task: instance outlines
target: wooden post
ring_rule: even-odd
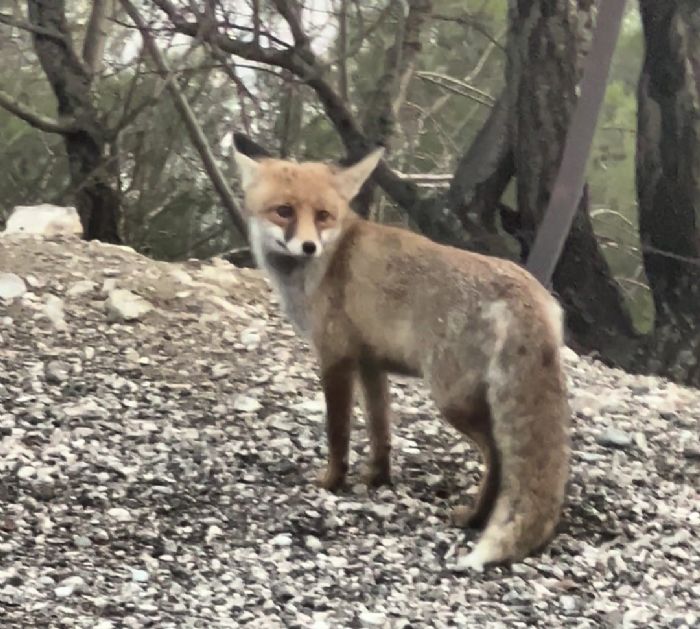
[[[619,34],[626,0],[604,0],[599,6],[595,31],[590,51],[587,56],[580,88],[580,94],[567,135],[560,168],[551,193],[549,203],[536,235],[534,243],[527,261],[527,268],[545,287],[549,288],[554,270],[558,262],[581,198],[585,179],[585,171],[599,113],[603,101],[611,60]]]

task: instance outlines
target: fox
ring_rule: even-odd
[[[355,384],[362,390],[370,448],[364,480],[370,488],[391,483],[391,422],[389,375],[396,374],[423,379],[443,419],[478,447],[485,468],[474,504],[457,506],[450,514],[453,524],[482,531],[471,551],[460,556],[454,569],[482,571],[488,566],[517,562],[545,547],[554,535],[563,508],[570,465],[570,412],[561,352],[563,344],[563,313],[558,301],[529,272],[514,262],[441,244],[411,230],[364,219],[351,209],[351,202],[382,160],[385,149],[380,146],[352,165],[282,159],[234,146],[234,159],[239,174],[252,254],[268,278],[296,332],[308,341],[317,359],[324,400],[328,460],[316,483],[328,491],[338,491],[346,482]]]

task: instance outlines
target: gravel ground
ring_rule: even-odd
[[[316,489],[311,482],[324,459],[323,408],[311,353],[280,317],[265,282],[253,270],[238,270],[221,261],[175,265],[153,262],[126,249],[76,241],[45,241],[4,237],[0,242],[0,294],[25,294],[0,301],[0,626],[5,627],[314,627],[697,627],[700,622],[700,444],[700,393],[654,378],[629,375],[567,352],[567,368],[575,420],[573,470],[566,508],[557,538],[540,554],[521,563],[479,574],[454,574],[447,567],[472,545],[475,535],[449,526],[449,507],[473,496],[481,467],[475,452],[456,433],[435,419],[435,411],[419,382],[395,379],[392,390],[396,412],[394,487],[369,493],[359,482],[359,465],[367,447],[359,415],[353,441],[352,485],[338,496]]]

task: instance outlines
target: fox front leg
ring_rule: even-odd
[[[353,399],[354,365],[347,360],[322,369],[321,378],[323,390],[326,402],[326,427],[328,446],[328,461],[326,470],[321,473],[317,481],[319,486],[328,490],[338,489],[344,482],[347,473],[350,436],[351,418]]]
[[[370,457],[365,475],[365,481],[369,487],[374,487],[390,484],[391,480],[391,428],[390,413],[389,386],[387,374],[370,361],[360,363],[359,372],[365,399],[365,411],[370,443]]]

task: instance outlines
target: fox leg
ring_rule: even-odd
[[[482,391],[467,399],[460,407],[454,407],[443,410],[443,414],[450,423],[477,445],[482,457],[485,467],[485,472],[481,480],[477,497],[472,507],[462,506],[455,507],[450,515],[454,524],[459,527],[468,527],[480,529],[484,527],[492,511],[499,491],[500,477],[500,459],[494,441],[491,428],[491,418],[489,408]]]
[[[370,444],[370,458],[365,476],[365,480],[368,485],[374,487],[391,483],[391,465],[390,458],[391,450],[389,385],[387,374],[370,362],[361,362],[359,371],[365,399],[366,418]]]
[[[500,479],[500,465],[498,453],[491,437],[480,433],[473,433],[469,435],[479,448],[485,466],[485,470],[475,502],[472,507],[460,506],[454,508],[450,517],[456,526],[463,528],[483,529],[493,509],[499,489]]]
[[[321,380],[326,402],[326,427],[328,446],[328,457],[327,468],[319,476],[317,483],[320,487],[330,490],[335,490],[343,484],[348,470],[348,461],[353,394],[354,366],[350,361],[342,361],[322,369]]]

